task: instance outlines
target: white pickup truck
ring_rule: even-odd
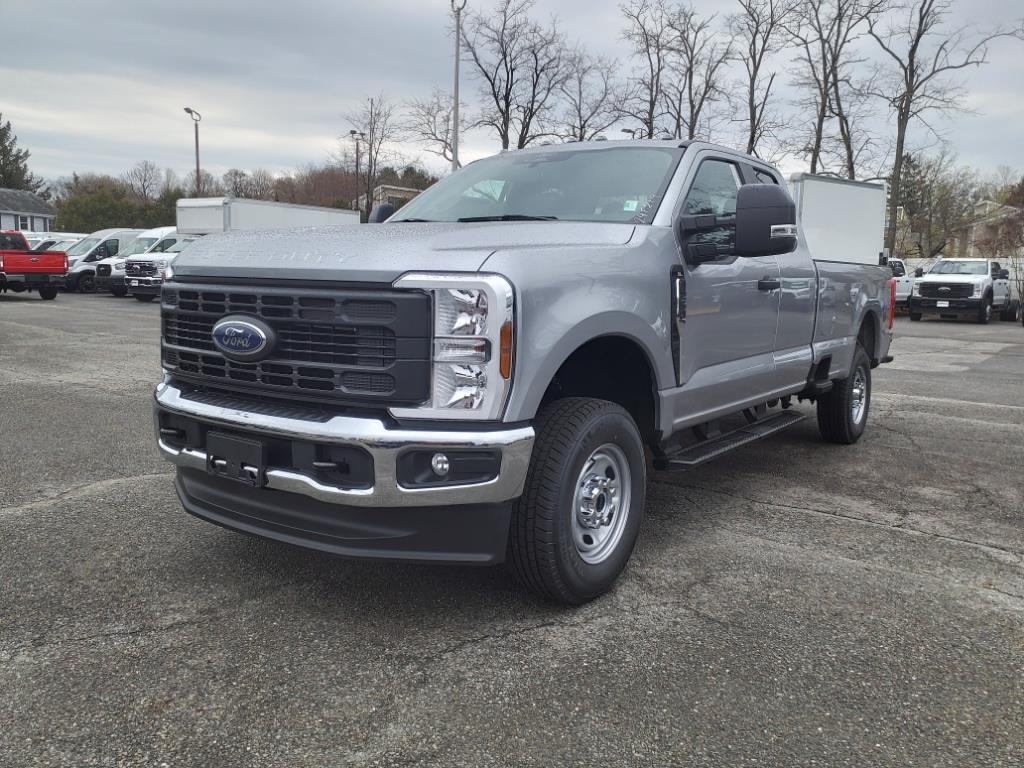
[[[1020,301],[1012,296],[1008,270],[1004,269],[999,262],[988,259],[943,258],[938,261],[925,273],[921,270],[914,282],[909,302],[910,320],[919,322],[924,314],[937,314],[942,317],[969,317],[983,324],[988,324],[997,311],[1001,320],[1015,320],[1020,317]]]
[[[909,305],[909,301],[915,279],[915,277],[909,274],[906,263],[902,259],[896,258],[888,258],[888,264],[895,282],[895,304],[897,309],[902,310],[908,309]]]

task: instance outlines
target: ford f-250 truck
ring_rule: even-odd
[[[9,291],[17,293],[36,290],[44,300],[55,299],[68,271],[68,262],[64,251],[30,250],[27,240],[19,230],[0,231],[0,293]]]
[[[634,549],[644,511],[648,448],[658,469],[688,468],[803,419],[792,399],[815,401],[821,434],[829,442],[854,443],[867,424],[873,367],[890,359],[892,274],[869,252],[864,264],[830,261],[828,251],[811,255],[798,231],[795,205],[779,172],[756,158],[700,142],[624,141],[568,144],[517,151],[474,162],[421,194],[383,224],[211,235],[191,245],[176,260],[161,293],[163,380],[155,390],[155,423],[161,453],[177,466],[176,489],[187,512],[223,526],[342,555],[387,559],[486,564],[509,560],[525,584],[551,599],[578,604],[609,590]]]
[[[968,317],[982,324],[989,324],[997,311],[1001,320],[1016,321],[1020,316],[1020,301],[1013,297],[1008,271],[996,260],[976,258],[944,258],[934,263],[926,273],[922,269],[913,284],[909,302],[910,320],[919,322],[925,313],[954,318]]]

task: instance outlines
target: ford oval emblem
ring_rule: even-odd
[[[241,361],[254,361],[265,357],[273,349],[274,333],[272,328],[258,319],[244,316],[228,316],[218,321],[212,328],[212,339],[215,346],[227,357]]]

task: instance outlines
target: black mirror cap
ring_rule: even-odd
[[[1009,279],[1009,270],[1007,269],[1002,269],[1000,272],[1000,279]]]
[[[388,219],[395,211],[395,207],[392,203],[380,203],[374,206],[369,216],[368,223],[382,223]]]
[[[917,277],[922,277],[924,273],[924,271],[922,267],[917,267],[914,271],[914,276]]]
[[[794,202],[783,187],[773,184],[752,184],[741,186],[737,193],[735,250],[738,256],[749,257],[784,254],[792,252],[797,247],[796,211]]]

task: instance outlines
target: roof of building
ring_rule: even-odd
[[[44,200],[37,195],[29,191],[4,188],[0,188],[0,211],[27,214],[33,214],[55,217],[56,213],[54,206]]]

